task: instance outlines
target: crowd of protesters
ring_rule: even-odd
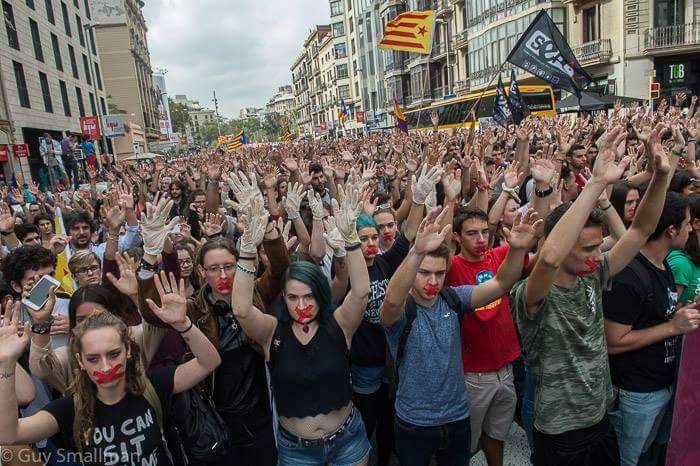
[[[0,435],[2,464],[217,465],[465,465],[481,450],[490,466],[504,465],[504,445],[514,422],[525,429],[534,465],[662,465],[670,433],[682,336],[699,328],[700,314],[694,302],[700,285],[700,168],[696,163],[700,116],[694,117],[697,98],[680,96],[653,109],[635,104],[596,114],[527,119],[516,127],[438,130],[439,116],[433,113],[434,131],[246,146],[231,154],[217,148],[185,156],[102,167],[89,163],[84,184],[68,157],[76,141],[47,142],[43,154],[53,190],[37,185],[3,187],[0,218],[3,318],[0,322]],[[63,281],[37,310],[21,303],[45,274]]]

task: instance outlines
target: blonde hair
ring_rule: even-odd
[[[75,444],[79,448],[87,442],[92,436],[95,422],[95,408],[97,396],[97,388],[87,372],[81,368],[75,355],[82,353],[81,339],[89,331],[107,327],[114,329],[119,334],[122,344],[132,353],[127,357],[125,368],[126,389],[127,393],[135,397],[142,396],[146,387],[146,380],[141,366],[138,347],[130,337],[127,325],[119,318],[108,312],[101,312],[89,316],[74,329],[70,342],[70,353],[75,356],[71,358],[73,374],[72,382],[66,392],[66,396],[73,396],[75,408],[74,412],[73,433]]]
[[[89,266],[95,262],[100,266],[99,256],[94,252],[90,250],[82,250],[74,253],[71,257],[68,263],[69,270],[74,276],[80,268]]]

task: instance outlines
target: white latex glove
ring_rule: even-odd
[[[307,191],[307,197],[310,209],[311,209],[314,221],[319,221],[323,220],[323,204],[321,199],[319,195],[312,189]]]
[[[246,209],[253,198],[258,198],[262,200],[263,196],[258,187],[256,175],[251,172],[247,177],[242,171],[237,174],[233,171],[226,180],[230,188],[233,192],[238,202],[237,204],[232,201],[226,203],[237,210]]]
[[[435,209],[437,206],[437,193],[435,189],[433,189],[427,197],[424,204],[425,204],[426,210],[428,212]]]
[[[149,201],[146,205],[146,214],[142,223],[142,233],[144,244],[143,248],[145,253],[155,256],[159,255],[162,251],[167,236],[180,221],[179,217],[175,217],[167,224],[169,214],[174,201],[162,197],[154,207]]]
[[[286,210],[288,219],[291,220],[299,218],[299,214],[300,206],[304,189],[303,184],[294,182],[290,187],[289,185],[287,195],[283,200],[285,210]]]
[[[263,241],[268,221],[269,213],[264,207],[262,202],[255,196],[251,201],[242,218],[244,227],[240,242],[240,252],[249,255],[257,255],[257,248]]]
[[[412,185],[413,201],[417,204],[425,204],[426,199],[431,192],[435,190],[435,185],[441,180],[443,172],[442,168],[438,166],[434,166],[428,169],[427,164],[423,164],[420,175],[417,180],[415,175],[412,176]]]
[[[338,197],[340,204],[334,199],[332,199],[332,206],[335,213],[335,219],[336,225],[346,245],[354,245],[360,242],[356,227],[356,219],[362,210],[360,192],[357,186],[347,185],[347,194],[345,190],[342,186],[338,186]]]
[[[345,242],[341,234],[336,225],[335,217],[331,216],[324,220],[324,238],[327,244],[333,251],[334,257],[344,257],[348,254],[345,248]]]

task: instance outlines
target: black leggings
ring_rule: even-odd
[[[591,427],[574,430],[555,435],[546,434],[534,429],[534,466],[620,466],[620,457],[616,433],[606,414],[601,421]]]
[[[388,466],[394,446],[394,435],[393,431],[394,413],[394,403],[389,396],[390,387],[386,384],[382,384],[379,390],[371,394],[353,394],[353,401],[360,413],[364,423],[368,438],[371,442],[376,427],[377,466]]]

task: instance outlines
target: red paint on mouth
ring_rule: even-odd
[[[217,290],[222,293],[226,293],[232,290],[233,277],[228,277],[224,279],[221,279],[221,277],[217,277],[216,282]]]
[[[484,245],[477,245],[475,249],[478,254],[483,254],[488,250],[488,246]]]
[[[375,246],[368,246],[367,249],[367,254],[370,255],[376,255],[377,253],[377,247]]]
[[[122,369],[125,367],[121,364],[116,364],[109,372],[105,373],[98,371],[93,371],[93,377],[97,378],[96,383],[102,385],[100,384],[105,384],[122,377],[126,374]]]
[[[438,285],[434,285],[427,283],[426,283],[423,288],[423,289],[427,295],[432,297],[433,296],[437,295],[439,292],[440,288]]]
[[[589,268],[586,270],[578,273],[579,276],[587,276],[592,274],[596,271],[598,266],[596,262],[591,259],[586,259],[585,263]]]
[[[309,321],[315,317],[311,312],[314,307],[312,304],[308,304],[303,310],[297,306],[293,310],[296,315],[296,319],[298,322],[302,322],[308,319]]]
[[[393,233],[384,233],[383,235],[383,239],[388,242],[393,240]]]

